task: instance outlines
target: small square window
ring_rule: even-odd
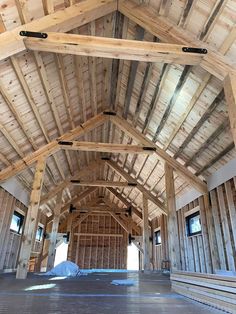
[[[24,216],[16,211],[14,211],[11,222],[10,229],[10,230],[19,234],[23,233],[22,232],[23,223],[24,219]]]
[[[38,227],[38,228],[36,232],[36,238],[34,238],[38,241],[41,241],[43,236],[43,227],[39,226]]]
[[[155,245],[157,245],[161,244],[161,234],[160,230],[159,230],[155,232]]]
[[[198,235],[196,234],[201,234],[201,224],[200,215],[199,211],[197,212],[192,214],[186,217],[186,221],[187,235],[189,236]]]

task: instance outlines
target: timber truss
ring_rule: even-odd
[[[217,78],[225,81],[225,92],[228,104],[229,115],[234,141],[236,141],[235,124],[236,107],[235,102],[235,91],[234,86],[236,81],[235,66],[225,57],[201,41],[192,40],[186,32],[184,34],[176,27],[153,14],[147,8],[137,4],[131,0],[119,1],[109,0],[101,1],[87,0],[82,3],[69,7],[62,11],[49,14],[41,19],[24,24],[23,31],[21,26],[11,31],[6,31],[0,35],[0,60],[10,57],[27,49],[37,51],[44,51],[90,56],[134,60],[141,61],[199,65]],[[161,159],[171,165],[178,174],[184,177],[186,181],[202,193],[207,193],[207,185],[161,149],[132,127],[123,118],[113,114],[101,114],[86,122],[82,125],[61,136],[58,140],[49,143],[28,156],[8,167],[0,172],[0,180],[2,181],[14,176],[35,162],[40,158],[44,158],[57,152],[60,148],[89,151],[104,151],[119,152],[140,153],[144,152],[149,153],[154,152]],[[122,39],[100,38],[93,36],[86,36],[64,33],[117,10],[164,42],[169,43],[151,43],[137,40],[133,41]],[[70,141],[93,129],[108,119],[131,137],[135,139],[145,147],[121,147],[110,144],[102,144],[95,149],[96,143],[73,143],[69,146],[62,142]],[[48,10],[48,2],[45,0],[45,5]],[[43,31],[46,36],[40,35]]]
[[[34,152],[9,165],[0,171],[0,178],[1,182],[19,174],[36,163],[36,167],[25,229],[26,231],[21,250],[19,260],[18,278],[24,278],[27,271],[27,265],[30,255],[30,250],[39,208],[44,208],[49,201],[56,198],[56,207],[54,211],[54,220],[59,221],[70,209],[71,204],[75,205],[79,211],[83,210],[84,214],[77,219],[78,213],[76,211],[67,219],[75,221],[73,227],[77,226],[91,213],[97,211],[110,213],[126,232],[139,234],[140,230],[139,226],[133,222],[127,211],[132,208],[131,215],[142,221],[147,236],[148,230],[148,200],[154,204],[160,214],[168,215],[170,207],[175,208],[173,171],[203,195],[207,194],[207,185],[195,174],[157,145],[119,114],[110,110],[111,105],[108,110],[98,114],[76,127],[71,116],[71,131],[63,134],[59,116],[54,116],[61,134],[58,139],[51,141],[39,148],[35,148]],[[17,71],[18,78],[24,82],[14,56],[28,50],[33,51],[38,65],[42,63],[38,52],[44,51],[53,53],[137,61],[169,63],[189,65],[198,65],[215,77],[224,82],[224,90],[227,102],[230,122],[234,143],[236,142],[236,69],[234,64],[227,58],[207,44],[199,40],[193,40],[191,35],[153,13],[144,5],[139,5],[133,0],[87,0],[54,13],[50,8],[50,1],[44,1],[46,16],[36,20],[29,22],[24,18],[24,9],[22,9],[22,19],[25,24],[10,31],[6,31],[0,35],[0,61],[10,58]],[[108,153],[156,155],[165,166],[166,176],[166,200],[153,194],[120,166],[111,156],[107,157]],[[132,21],[159,39],[162,43],[79,35],[68,33],[72,30],[100,18],[117,10]],[[57,185],[41,197],[44,175],[45,171],[49,171],[46,161],[49,156],[53,156],[56,162],[56,153],[63,149],[68,157],[68,150],[104,153],[100,158],[91,162],[88,167],[68,178],[64,178],[63,182]],[[77,140],[105,123],[113,124],[135,142],[136,145],[108,143],[101,143]],[[91,181],[86,180],[86,173],[99,169],[105,165],[111,168],[121,177],[122,181],[103,180]],[[120,192],[121,189],[136,189],[143,194],[143,211],[131,204]],[[74,196],[66,203],[61,202],[62,192],[72,184],[89,187],[78,195]],[[122,203],[122,207],[117,207],[105,197],[103,206],[99,202],[99,195],[95,193],[98,187],[102,187]],[[87,204],[87,209],[79,203],[89,195],[93,195],[93,202]],[[13,107],[5,90],[0,91],[8,101],[9,106]],[[22,123],[23,133],[28,134]],[[32,99],[27,97],[33,108]],[[28,91],[26,86],[22,83],[23,88]],[[40,127],[42,122],[38,116]],[[47,82],[44,86],[48,91]],[[48,222],[53,222],[50,216]]]

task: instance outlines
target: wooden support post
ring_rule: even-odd
[[[235,146],[236,144],[236,71],[233,72],[228,74],[224,81],[224,88],[225,96],[228,107],[228,112],[230,123],[231,130]]]
[[[147,197],[143,194],[143,243],[144,261],[144,271],[149,271],[150,269],[150,253],[149,236],[149,232],[148,213],[148,201]]]
[[[68,245],[68,249],[67,260],[70,261],[71,261],[72,246],[73,242],[73,231],[72,227],[73,217],[73,212],[69,212],[67,223],[67,233],[69,238]]]
[[[32,239],[34,239],[36,231],[37,225],[36,225],[40,199],[42,186],[44,175],[46,163],[45,161],[45,157],[40,157],[37,162],[35,173],[31,195],[30,200],[30,204],[28,209],[27,214],[22,240],[18,263],[17,271],[16,276],[17,279],[24,279],[27,277],[28,265],[31,251],[33,243]]]
[[[180,252],[178,236],[177,215],[176,211],[175,192],[174,181],[173,168],[167,163],[165,163],[165,178],[166,190],[166,194],[168,213],[168,229],[169,251],[169,255],[171,263],[171,270],[180,270],[181,268],[180,257]]]
[[[59,222],[60,218],[60,214],[62,203],[62,191],[58,193],[56,199],[56,205],[54,209],[53,221],[49,247],[48,254],[47,267],[47,271],[48,271],[53,268],[55,259],[55,255],[56,251],[55,252],[56,246],[56,242],[58,230]]]

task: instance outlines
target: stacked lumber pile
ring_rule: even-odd
[[[200,302],[231,313],[236,314],[236,277],[222,276],[211,274],[195,273],[182,271],[178,271],[171,274],[172,289],[176,292],[190,298]]]

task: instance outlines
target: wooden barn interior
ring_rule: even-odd
[[[236,0],[0,0],[0,270],[0,313],[127,313],[236,313],[236,34]],[[58,249],[64,245],[67,250],[65,259],[78,265],[81,270],[91,270],[88,275],[59,281],[51,277],[36,275],[53,269]],[[137,272],[128,271],[128,250],[132,246],[136,252]],[[111,286],[112,279],[135,280],[132,286]],[[92,269],[104,271],[93,274]]]

